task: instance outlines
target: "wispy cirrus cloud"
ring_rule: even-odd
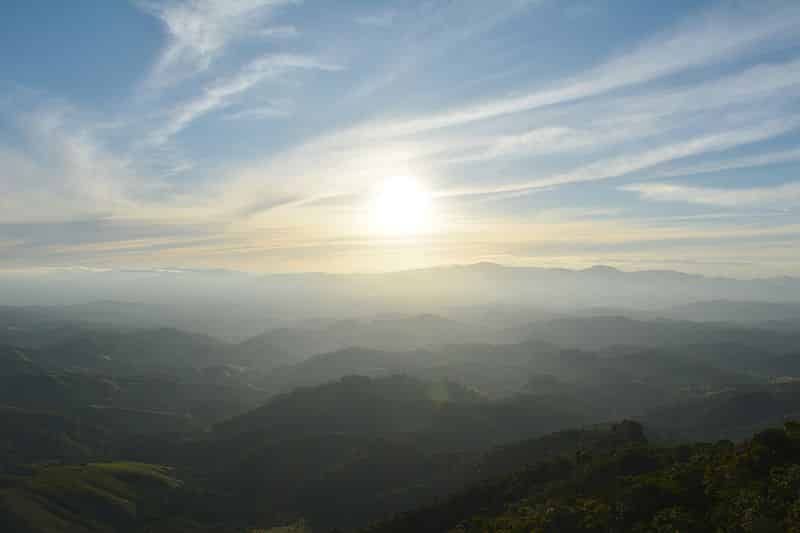
[[[169,116],[165,124],[150,135],[149,140],[154,145],[162,144],[200,117],[219,109],[225,108],[233,103],[235,97],[252,89],[261,83],[279,78],[293,71],[304,70],[313,70],[332,71],[341,70],[342,66],[310,56],[294,54],[275,54],[265,56],[252,61],[238,73],[230,77],[221,79],[205,88],[200,96],[179,104],[169,112]]]
[[[350,98],[356,101],[379,93],[416,71],[454,52],[458,47],[484,35],[534,6],[541,4],[543,0],[502,0],[494,2],[487,2],[476,0],[466,0],[462,2],[425,2],[413,4],[401,11],[392,9],[356,17],[356,23],[366,27],[377,28],[393,34],[392,39],[395,44],[380,61],[379,68],[369,77],[357,85],[351,92]]]
[[[85,124],[74,110],[65,105],[51,104],[13,114],[10,120],[17,138],[25,141],[25,147],[0,144],[0,183],[5,191],[0,200],[0,221],[19,220],[54,220],[91,213],[107,212],[129,204],[131,198],[154,184],[150,179],[136,179],[130,160],[114,153],[105,146],[93,129]]]
[[[800,206],[800,182],[792,182],[768,187],[724,188],[703,187],[688,185],[664,183],[636,183],[623,186],[621,190],[638,193],[643,199],[651,201],[684,203],[735,208],[744,207],[781,208],[796,207]]]
[[[800,161],[800,149],[789,149],[787,150],[769,151],[755,155],[730,157],[722,161],[716,161],[676,166],[671,168],[650,172],[648,177],[655,179],[684,176],[690,176],[699,174],[712,173],[730,170],[759,167]]]
[[[800,7],[790,5],[766,14],[761,13],[755,16],[739,13],[733,15],[717,12],[711,12],[676,29],[648,40],[632,50],[600,64],[584,73],[555,83],[550,86],[518,96],[496,99],[425,116],[386,124],[371,124],[371,128],[388,135],[409,135],[435,129],[446,128],[586,98],[654,80],[685,70],[718,61],[756,43],[772,39],[783,39],[788,34],[800,30]]]
[[[442,162],[463,164],[580,151],[594,151],[615,146],[638,139],[649,139],[655,135],[669,134],[670,130],[700,125],[706,127],[714,121],[724,125],[730,117],[754,110],[766,118],[776,117],[786,113],[776,102],[781,102],[800,85],[800,62],[790,61],[764,65],[760,65],[720,78],[681,88],[651,90],[640,94],[586,101],[567,106],[524,113],[504,120],[505,130],[483,132],[477,127],[464,128],[470,133],[463,134],[449,130],[441,133],[440,138],[449,139],[450,148],[443,148],[439,157]],[[768,164],[764,156],[741,161],[736,164]],[[538,123],[537,128],[517,130],[516,121],[521,124]],[[772,159],[793,160],[790,153],[772,154]],[[699,113],[706,112],[714,111],[713,121]]]
[[[723,151],[739,146],[763,141],[788,132],[800,127],[800,116],[792,116],[758,121],[745,127],[728,128],[695,136],[687,140],[661,142],[659,146],[645,150],[602,158],[568,171],[529,180],[513,180],[506,184],[500,185],[496,184],[456,187],[442,192],[446,195],[488,195],[522,192],[571,184],[604,180],[614,178],[692,156]]]
[[[173,83],[188,76],[207,69],[224,51],[227,46],[246,37],[255,31],[264,32],[270,29],[261,27],[268,22],[276,9],[298,2],[296,0],[166,0],[162,2],[142,0],[136,3],[141,8],[161,21],[167,33],[167,44],[151,73],[148,83],[151,87],[159,87]],[[273,35],[286,34],[289,30],[278,27]]]
[[[277,102],[272,102],[262,105],[248,107],[227,113],[224,118],[227,120],[255,120],[284,118],[289,116],[292,112],[291,105],[285,101],[279,101]]]

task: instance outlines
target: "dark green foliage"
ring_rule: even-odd
[[[108,437],[107,431],[88,423],[82,424],[78,421],[56,413],[32,411],[18,408],[0,406],[0,472],[14,465],[38,461],[43,459],[52,460],[80,461],[101,454]]]
[[[461,492],[441,504],[401,515],[368,529],[369,533],[430,532],[624,532],[759,532],[800,531],[800,440],[795,423],[783,429],[769,429],[756,434],[751,440],[737,447],[727,442],[665,448],[633,443],[599,453],[595,448],[590,459],[573,460],[553,459],[525,469],[494,483],[479,485]]]
[[[219,433],[232,434],[260,431],[274,434],[291,435],[325,434],[335,432],[374,434],[413,432],[428,427],[441,408],[449,404],[478,403],[482,401],[481,395],[453,383],[429,383],[402,376],[395,376],[378,380],[357,376],[349,376],[335,382],[312,388],[302,388],[274,398],[262,407],[220,424],[216,428]]]
[[[273,398],[262,407],[219,424],[214,428],[220,438],[245,438],[252,440],[258,436],[269,440],[306,438],[331,434],[383,436],[412,444],[416,447],[433,451],[452,451],[484,449],[493,445],[540,435],[562,428],[582,424],[584,418],[542,398],[522,397],[492,402],[467,387],[448,381],[426,381],[400,375],[381,378],[350,376],[320,386],[301,388]]]
[[[523,464],[592,449],[604,450],[643,439],[639,425],[630,423],[572,431],[523,442],[483,454],[471,450],[494,441],[502,434],[539,434],[547,420],[529,406],[493,404],[454,384],[421,381],[402,376],[379,379],[352,377],[324,386],[298,390],[276,398],[263,407],[220,427],[217,433],[204,440],[187,442],[171,453],[166,446],[154,447],[151,455],[133,455],[149,462],[169,454],[168,463],[178,464],[197,477],[205,495],[199,495],[200,502],[210,496],[219,515],[208,518],[222,524],[265,524],[286,522],[303,516],[316,528],[359,526],[395,512],[433,502],[472,482],[501,476]],[[128,453],[142,453],[143,446],[139,445]]]

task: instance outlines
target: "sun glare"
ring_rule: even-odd
[[[431,194],[423,188],[417,180],[409,176],[396,176],[385,179],[376,190],[371,201],[371,224],[373,231],[384,235],[407,236],[414,235],[424,231],[430,223],[431,209]]]

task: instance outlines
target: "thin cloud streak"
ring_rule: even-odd
[[[687,203],[725,207],[759,207],[784,208],[800,206],[800,182],[794,182],[768,187],[734,188],[725,189],[663,183],[636,183],[623,186],[621,190],[637,193],[645,200],[663,202]]]
[[[226,114],[224,118],[227,120],[257,120],[264,119],[285,118],[291,115],[291,109],[284,103],[275,103],[266,105],[246,108]]]
[[[278,78],[297,70],[313,70],[332,71],[341,70],[341,66],[309,56],[288,54],[278,54],[262,57],[251,62],[237,74],[229,78],[220,80],[205,89],[200,97],[181,104],[169,113],[169,118],[164,126],[151,134],[150,141],[153,145],[163,144],[197,119],[216,110],[227,107],[233,103],[235,97],[252,89],[265,81]]]
[[[577,183],[603,180],[618,177],[671,161],[709,152],[718,152],[739,146],[769,139],[790,131],[800,126],[800,117],[790,117],[785,119],[774,119],[747,129],[727,130],[696,137],[687,141],[669,144],[634,155],[627,154],[597,161],[581,167],[573,171],[528,181],[522,181],[500,186],[458,188],[442,192],[448,195],[479,195],[517,192]]]
[[[718,19],[716,13],[707,14],[700,22],[696,21],[670,34],[648,41],[633,51],[606,62],[577,77],[565,80],[550,88],[532,92],[520,97],[502,99],[419,118],[387,124],[375,124],[367,126],[390,136],[409,135],[430,130],[441,129],[572,101],[643,83],[688,69],[711,63],[760,41],[800,29],[797,8],[790,8],[789,13],[777,12],[756,20],[744,16]]]
[[[800,148],[747,156],[730,158],[724,161],[717,161],[700,164],[681,166],[649,173],[648,177],[654,179],[687,176],[747,168],[761,167],[778,164],[800,161]]]

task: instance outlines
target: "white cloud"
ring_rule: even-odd
[[[406,3],[414,6],[401,12],[387,11],[382,14],[370,14],[355,20],[359,23],[380,27],[393,35],[394,45],[381,59],[380,65],[375,74],[354,88],[350,95],[351,100],[356,101],[377,93],[404,77],[436,60],[458,52],[458,46],[467,45],[532,6],[540,4],[543,0],[512,0],[488,2],[481,0],[465,0],[458,2],[422,2],[418,4]],[[402,21],[411,21],[405,26],[399,23],[402,14]],[[395,13],[389,18],[385,13]]]
[[[275,9],[296,2],[295,0],[168,0],[161,2],[142,0],[137,5],[161,21],[168,35],[168,42],[150,77],[149,85],[155,87],[168,85],[187,76],[207,69],[229,44],[248,35],[271,18]]]
[[[495,121],[486,128],[470,124],[465,135],[450,129],[438,135],[448,144],[437,157],[441,163],[469,163],[580,151],[584,153],[665,134],[676,128],[715,126],[742,114],[742,109],[766,116],[779,116],[785,113],[778,103],[785,101],[784,94],[796,93],[800,82],[800,61],[755,66],[737,73],[687,87],[649,91],[639,95],[593,100],[506,117],[500,122]],[[751,158],[738,164],[768,164],[764,158]],[[516,124],[537,123],[534,129],[520,129]],[[789,153],[772,157],[792,157]],[[707,112],[714,110],[711,120]]]
[[[285,118],[291,114],[290,106],[284,102],[272,102],[268,104],[244,108],[236,111],[231,112],[225,115],[225,120],[255,120],[266,119]]]
[[[668,143],[649,150],[633,154],[627,153],[618,156],[603,159],[581,166],[570,172],[562,173],[531,180],[514,182],[500,186],[493,185],[469,187],[450,190],[447,194],[460,195],[495,194],[531,190],[562,185],[608,179],[621,176],[675,160],[709,152],[717,152],[743,145],[762,141],[790,131],[800,126],[800,117],[787,117],[779,119],[772,119],[742,128],[728,128],[721,131],[698,136],[685,141]]]
[[[724,160],[690,165],[679,166],[654,172],[648,174],[648,178],[663,178],[694,175],[698,174],[720,172],[726,170],[757,167],[790,162],[800,161],[800,149],[790,149],[788,150],[775,151],[749,156],[732,157]]]
[[[236,75],[220,80],[203,90],[201,96],[183,103],[172,109],[165,125],[151,133],[149,141],[155,145],[162,144],[200,117],[214,111],[231,105],[235,97],[253,88],[262,82],[282,76],[293,70],[319,70],[332,71],[342,69],[339,65],[325,62],[310,56],[287,54],[277,54],[262,57],[251,62]]]
[[[755,13],[723,14],[715,11],[678,29],[645,42],[637,48],[599,65],[584,73],[557,83],[550,87],[528,93],[522,96],[504,98],[403,121],[395,121],[390,124],[371,124],[371,128],[388,135],[408,135],[429,130],[455,126],[594,96],[614,90],[647,82],[685,70],[718,61],[757,43],[774,38],[778,39],[793,31],[800,31],[800,10],[794,5],[767,14]]]
[[[149,180],[137,179],[131,168],[130,162],[111,153],[85,124],[69,109],[63,106],[45,106],[35,111],[16,114],[14,121],[16,135],[25,141],[26,149],[0,145],[0,184],[5,192],[0,199],[0,221],[12,221],[60,218],[110,212],[123,205],[128,205],[138,192],[152,185]]]
[[[620,188],[625,191],[638,193],[643,199],[652,201],[686,203],[736,208],[741,207],[759,207],[782,208],[800,206],[800,182],[793,182],[769,187],[731,188],[715,188],[663,183],[640,183],[630,184]]]

